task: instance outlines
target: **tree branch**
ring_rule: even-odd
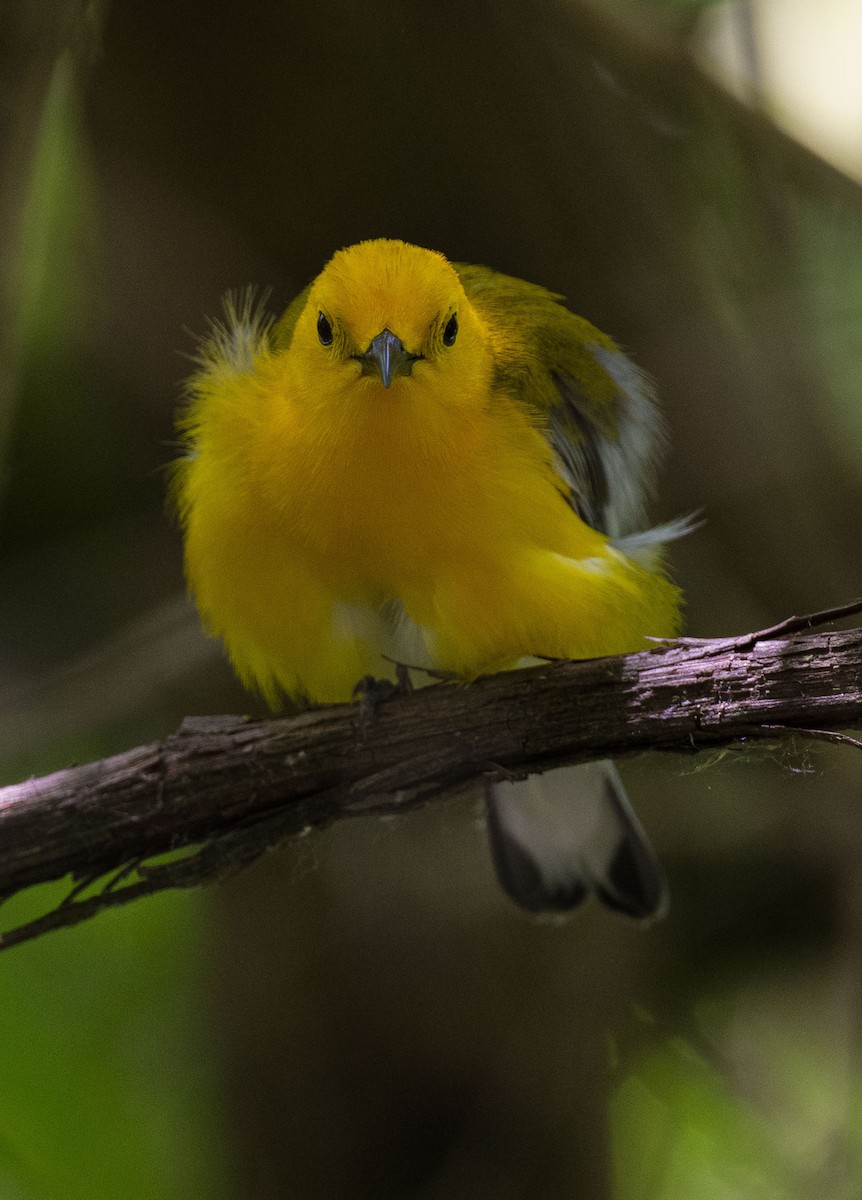
[[[576,762],[653,750],[689,752],[751,739],[797,735],[860,744],[837,729],[862,726],[862,628],[814,634],[800,632],[862,610],[862,601],[735,638],[685,639],[633,655],[580,662],[561,661],[478,679],[468,686],[449,682],[392,696],[367,713],[361,705],[322,706],[288,718],[251,722],[238,717],[191,718],[167,739],[99,761],[0,789],[0,894],[4,899],[31,885],[72,875],[76,883],[65,902],[42,918],[0,936],[1,949],[160,889],[194,886],[236,871],[287,838],[346,816],[406,810],[490,772],[518,775]],[[169,862],[147,863],[153,857],[184,849],[186,854]],[[111,872],[94,895],[85,893]]]

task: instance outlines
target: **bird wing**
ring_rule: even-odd
[[[663,441],[663,425],[649,381],[608,336],[564,307],[560,295],[482,267],[456,266],[462,285],[488,330],[495,366],[494,388],[514,396],[535,414],[536,424],[546,438],[563,497],[586,523],[610,536],[618,549],[649,566],[662,543],[687,531],[689,522],[674,522],[656,529],[644,529],[646,503],[652,488],[655,466]],[[638,918],[662,915],[668,899],[663,875],[611,762],[587,763],[520,781],[490,782],[486,788],[489,835],[495,867],[502,886],[514,901],[531,912],[562,911],[575,907],[592,891],[608,906]]]
[[[586,523],[614,538],[643,529],[646,504],[652,489],[656,462],[665,441],[663,424],[649,379],[619,349],[609,337],[562,305],[562,297],[539,287],[480,266],[455,265],[469,299],[489,328],[496,368],[495,387],[513,394],[535,412],[538,424],[547,438],[565,499]]]

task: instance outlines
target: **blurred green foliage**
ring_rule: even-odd
[[[93,1200],[97,1197],[164,1198],[214,1197],[225,1194],[213,1048],[203,1022],[208,1003],[203,988],[206,940],[202,898],[160,898],[76,931],[9,951],[0,965],[0,1195],[31,1200]],[[42,888],[9,906],[8,921],[23,921],[62,899],[67,887]]]
[[[19,324],[16,340],[22,361],[21,372],[28,380],[50,361],[81,341],[81,325],[86,323],[93,301],[95,255],[99,246],[96,214],[97,188],[91,165],[74,59],[68,51],[58,59],[47,91],[34,150],[32,176],[22,212],[18,271],[13,285],[18,296]],[[32,388],[33,400],[52,398],[56,404],[45,411],[27,414],[27,422],[34,420],[43,436],[56,418],[57,381],[49,379],[41,388]]]
[[[79,92],[77,65],[68,51],[58,58],[46,94],[36,135],[31,176],[21,215],[19,249],[13,279],[17,311],[14,369],[19,383],[13,417],[15,468],[9,480],[7,502],[17,516],[14,528],[5,530],[10,545],[28,543],[42,535],[46,526],[74,528],[92,511],[84,488],[65,488],[62,471],[46,472],[46,463],[89,462],[110,431],[104,428],[100,414],[91,412],[84,352],[91,329],[99,246],[96,185],[93,175]]]
[[[695,1194],[704,1200],[727,1200],[740,1195],[757,1200],[794,1192],[788,1187],[793,1175],[765,1132],[756,1110],[741,1103],[720,1073],[697,1056],[686,1043],[674,1039],[656,1048],[620,1086],[614,1100],[616,1164],[619,1200],[647,1196],[660,1196],[664,1200],[686,1200]]]

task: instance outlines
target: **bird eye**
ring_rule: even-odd
[[[446,325],[443,332],[442,339],[444,345],[450,347],[455,343],[458,330],[457,314],[453,313]]]
[[[317,329],[320,342],[323,346],[328,346],[332,344],[333,340],[333,332],[332,327],[329,321],[322,312],[319,312],[317,323]]]

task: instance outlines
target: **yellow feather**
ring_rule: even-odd
[[[175,494],[184,529],[187,578],[207,627],[224,641],[240,677],[275,705],[281,693],[317,701],[347,700],[361,675],[390,675],[384,654],[397,651],[409,626],[412,650],[428,664],[466,677],[511,665],[528,655],[588,657],[639,649],[650,636],[671,636],[679,626],[679,593],[661,572],[627,558],[568,503],[572,489],[549,433],[557,369],[585,396],[569,447],[575,467],[591,446],[577,444],[580,417],[611,452],[622,410],[617,385],[590,348],[618,354],[611,340],[562,308],[548,292],[477,268],[453,268],[441,255],[399,242],[378,240],[341,251],[272,331],[258,315],[255,327],[213,337],[204,350],[181,424],[187,452],[176,467]],[[387,329],[416,360],[388,386],[367,368],[370,343]],[[455,314],[458,336],[447,346],[443,334]],[[332,331],[331,345],[321,342],[320,313]]]

